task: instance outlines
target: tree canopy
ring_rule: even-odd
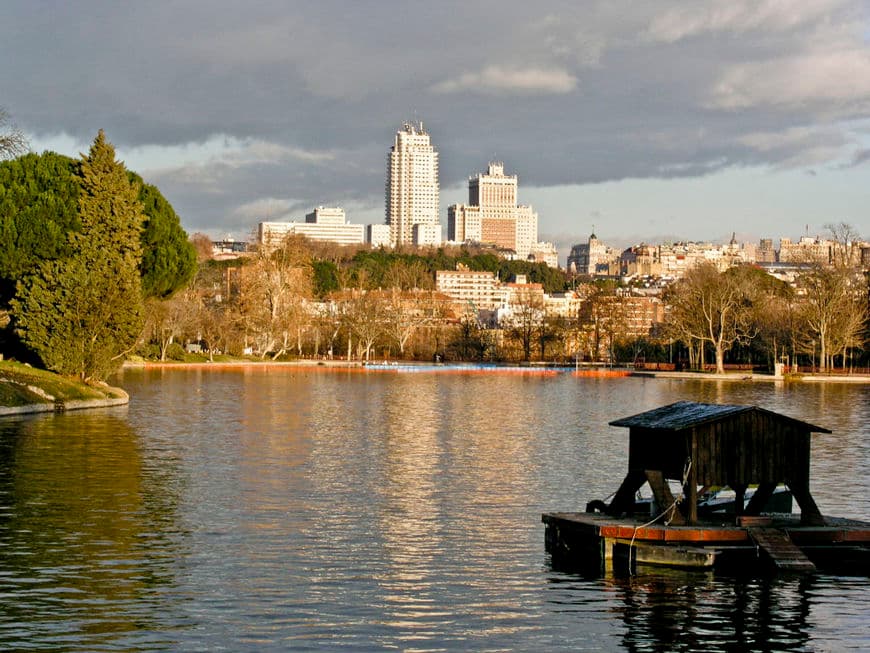
[[[13,160],[0,162],[0,306],[7,305],[14,295],[15,282],[43,260],[53,260],[69,255],[69,233],[81,230],[78,211],[80,161],[52,152],[28,154]],[[129,178],[139,189],[137,198],[142,205],[146,218],[140,237],[142,250],[140,269],[145,297],[166,297],[185,285],[195,273],[196,254],[173,208],[156,187],[143,183],[138,175],[128,172]]]
[[[146,297],[166,298],[188,283],[196,272],[197,260],[197,252],[180,223],[180,219],[171,205],[155,186],[144,183],[137,173],[128,172],[129,179],[140,188],[138,198],[144,208],[145,222],[141,237],[143,251],[140,268],[143,291]]]

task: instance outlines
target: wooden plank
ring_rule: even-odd
[[[760,527],[748,527],[748,532],[757,545],[770,559],[777,569],[798,572],[806,572],[815,571],[816,567],[795,544],[786,532],[779,528]]]

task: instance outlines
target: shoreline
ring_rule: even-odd
[[[472,363],[451,365],[425,363],[344,361],[340,360],[303,360],[292,361],[249,361],[245,360],[210,362],[165,362],[153,361],[125,363],[121,369],[177,369],[182,370],[207,369],[262,368],[308,368],[355,371],[387,372],[410,371],[429,371],[436,373],[441,370],[458,371],[464,366],[477,373],[489,371],[497,373],[500,367],[510,371],[525,370],[530,371],[551,370],[585,378],[630,377],[675,379],[682,380],[806,383],[835,383],[870,384],[870,375],[819,375],[781,376],[736,372],[719,375],[703,372],[646,371],[629,368],[585,367],[575,368],[571,365],[515,364],[476,366]]]
[[[44,413],[60,413],[69,411],[122,406],[129,404],[129,394],[119,387],[113,387],[109,389],[117,396],[101,398],[74,400],[56,400],[52,403],[38,403],[15,406],[0,406],[0,417],[20,416]]]

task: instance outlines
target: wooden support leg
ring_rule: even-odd
[[[807,484],[795,482],[796,483],[787,483],[788,486],[801,509],[801,524],[813,526],[825,526],[825,521],[817,505],[811,495]]]
[[[773,494],[777,486],[777,483],[768,482],[759,484],[759,485],[749,502],[746,509],[745,514],[751,516],[755,516],[759,515]]]
[[[684,515],[680,511],[679,506],[675,506],[675,500],[665,479],[661,470],[645,470],[645,476],[651,487],[653,495],[661,510],[665,510],[674,505],[673,512],[665,517],[671,524],[680,525],[685,523]]]
[[[628,473],[607,510],[608,514],[615,516],[628,513],[631,514],[634,512],[635,498],[636,493],[646,480],[646,476],[643,471],[635,470]]]

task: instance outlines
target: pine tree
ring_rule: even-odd
[[[17,297],[12,303],[13,315],[22,342],[39,355],[46,367],[62,374],[76,375],[83,379],[104,379],[120,364],[123,354],[135,344],[143,325],[143,303],[139,267],[142,252],[140,238],[144,218],[142,206],[138,199],[139,189],[130,183],[123,163],[116,161],[114,149],[101,130],[80,166],[78,208],[81,230],[69,233],[71,255],[67,258],[42,262],[33,273],[25,276],[18,284]]]

